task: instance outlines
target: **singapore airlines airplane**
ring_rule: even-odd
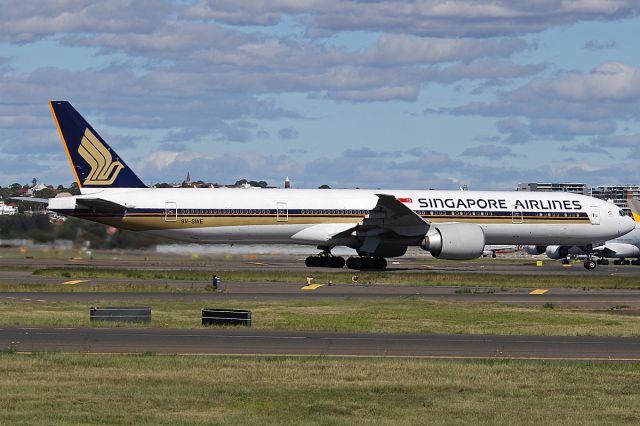
[[[482,255],[485,244],[543,245],[560,244],[585,245],[614,238],[630,231],[634,226],[633,220],[620,212],[617,206],[593,198],[572,194],[511,192],[436,191],[430,190],[359,190],[262,189],[258,190],[212,188],[148,188],[107,144],[87,121],[67,101],[51,101],[50,106],[82,195],[44,200],[52,211],[126,229],[150,233],[185,241],[203,243],[272,243],[316,245],[322,253],[306,258],[306,265],[341,268],[346,264],[344,258],[333,256],[330,251],[335,245],[354,248],[359,255],[347,259],[346,266],[355,269],[384,269],[387,264],[385,258],[403,255],[409,246],[420,246],[437,258],[458,260],[473,259]]]

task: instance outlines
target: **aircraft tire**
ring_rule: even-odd
[[[591,259],[587,259],[589,260],[585,260],[584,265],[585,269],[590,270],[591,270],[595,269],[597,265],[595,261]]]
[[[640,259],[636,259],[632,261],[631,260],[631,264],[636,266],[640,266]]]
[[[318,256],[308,256],[305,260],[305,265],[308,267],[316,267],[323,266],[322,263],[322,259]]]
[[[346,261],[346,266],[350,269],[355,269],[357,270],[362,269],[362,258],[358,257],[349,257]]]
[[[331,267],[340,269],[344,267],[346,262],[345,263],[345,259],[342,257],[338,256],[332,258],[331,257],[332,261]]]

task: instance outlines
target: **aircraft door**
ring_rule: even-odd
[[[288,210],[287,203],[285,202],[277,202],[276,205],[276,210],[277,214],[276,221],[279,222],[288,222]]]
[[[177,203],[175,202],[165,202],[165,222],[176,222],[177,220]]]
[[[512,209],[512,223],[515,224],[519,224],[523,223],[523,212],[520,210],[515,206],[513,206]]]
[[[590,209],[590,219],[592,224],[595,225],[599,225],[600,223],[600,216],[599,207],[595,206],[591,206]]]

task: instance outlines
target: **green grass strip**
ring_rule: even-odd
[[[0,300],[0,325],[30,326],[79,327],[97,326],[89,322],[89,306],[152,306],[152,327],[185,328],[201,328],[201,308],[212,308],[247,309],[251,311],[253,327],[257,329],[315,331],[486,334],[525,335],[640,336],[640,316],[623,316],[610,311],[595,312],[543,307],[525,307],[483,302],[436,302],[419,299],[366,300],[359,299],[335,300],[233,301],[143,301],[123,303],[101,299],[97,293],[95,300],[83,303]]]
[[[307,276],[313,276],[316,282],[351,283],[352,277],[357,274],[360,283],[439,286],[465,286],[506,288],[510,287],[521,288],[576,288],[595,289],[599,288],[614,289],[640,289],[640,280],[636,277],[609,276],[538,275],[477,274],[443,273],[426,271],[422,272],[333,272],[249,270],[251,271],[224,270],[215,272],[226,282],[265,282],[304,283]],[[131,270],[111,268],[67,268],[45,268],[34,270],[33,275],[51,276],[71,279],[78,278],[148,279],[210,281],[212,275],[209,271],[186,270]]]

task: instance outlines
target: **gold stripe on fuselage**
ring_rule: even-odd
[[[356,215],[350,216],[346,215],[289,215],[287,220],[278,221],[276,215],[217,215],[213,216],[201,215],[180,215],[174,220],[166,221],[164,214],[139,213],[122,216],[103,216],[90,214],[78,216],[85,219],[125,229],[142,231],[147,230],[200,228],[234,226],[287,225],[309,225],[325,223],[351,223],[355,224],[363,220],[363,216]],[[481,224],[510,224],[515,223],[511,217],[494,217],[488,216],[478,217],[460,216],[428,217],[426,219],[434,223],[451,222],[461,222]],[[584,217],[552,217],[536,216],[531,218],[516,219],[518,224],[590,224],[589,218]]]

